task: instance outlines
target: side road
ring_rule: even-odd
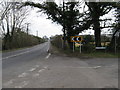
[[[50,51],[53,55],[52,54],[53,58],[53,61],[56,57],[56,61],[57,63],[59,62],[59,65],[63,60],[67,60],[64,62],[67,62],[67,65],[71,65],[68,67],[72,68],[81,70],[83,69],[87,69],[88,70],[87,72],[90,71],[92,72],[93,70],[93,73],[90,74],[88,73],[85,74],[89,76],[86,77],[92,78],[92,77],[94,78],[90,81],[94,81],[95,80],[96,82],[100,82],[102,80],[105,82],[102,82],[102,84],[109,88],[110,87],[114,88],[116,87],[117,89],[118,85],[118,69],[119,71],[118,64],[118,58],[83,58],[85,59],[80,58],[70,57],[65,54],[62,53],[51,45],[50,50]],[[73,62],[77,63],[73,66],[71,66],[75,63]],[[84,73],[87,71],[85,71],[81,72]],[[58,65],[56,64],[55,64],[56,66]],[[58,59],[59,61],[57,61]],[[69,64],[70,63],[72,64]]]

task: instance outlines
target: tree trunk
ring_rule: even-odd
[[[95,46],[97,47],[101,47],[101,32],[100,27],[99,16],[98,18],[94,18],[94,22],[93,20],[94,24],[94,28],[93,26],[95,37]]]
[[[4,38],[3,50],[7,50],[10,49],[11,45],[10,46],[11,41],[10,43],[11,38],[9,34],[7,33]]]
[[[118,51],[120,54],[120,41],[119,43],[120,39],[120,32],[119,35],[117,42],[118,42]]]
[[[73,50],[73,42],[71,42],[68,40],[67,40],[70,50]]]
[[[71,36],[75,36],[74,35],[70,35],[70,33],[67,37],[67,40],[70,50],[73,50],[73,42],[71,42]],[[75,48],[75,45],[74,46]]]
[[[117,30],[113,33],[112,37],[109,47],[109,51],[113,51],[111,52],[115,51],[115,34],[119,31]],[[118,39],[119,41],[119,38]]]

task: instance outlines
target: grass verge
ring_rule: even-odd
[[[118,58],[119,55],[120,57],[120,53],[116,53],[115,55],[115,53],[103,52],[93,51],[95,52],[88,53],[84,52],[80,53],[79,52],[77,49],[73,54],[72,50],[67,50],[69,49],[64,50],[60,48],[58,48],[52,45],[52,53],[56,54],[65,55],[71,57],[75,57],[84,59],[95,58]]]
[[[95,51],[97,52],[88,53],[84,53],[84,55],[91,57],[100,58],[118,58],[118,54],[111,53],[105,52],[107,53],[103,52],[99,52]]]

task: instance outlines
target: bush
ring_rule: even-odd
[[[58,48],[62,48],[62,35],[57,35],[53,37],[51,37],[51,43]]]
[[[92,44],[84,44],[82,47],[82,51],[88,53],[94,52],[95,50],[95,46]]]
[[[6,50],[18,48],[26,47],[36,45],[44,42],[45,41],[41,38],[28,34],[22,31],[17,30],[17,31],[14,32],[13,36],[9,36],[9,38],[6,34],[6,37],[5,35],[2,41],[2,50]]]

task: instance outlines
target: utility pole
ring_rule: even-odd
[[[26,23],[27,27],[26,32],[27,32],[27,36],[28,34],[29,28],[28,28],[30,24],[31,23]]]
[[[115,55],[116,53],[116,38],[117,36],[115,34]]]
[[[66,48],[65,41],[66,43],[66,39],[65,26],[65,12],[64,14],[65,9],[64,6],[65,8],[64,4],[64,0],[63,1],[63,47],[64,51]]]
[[[38,31],[36,31],[36,35],[38,38]]]

